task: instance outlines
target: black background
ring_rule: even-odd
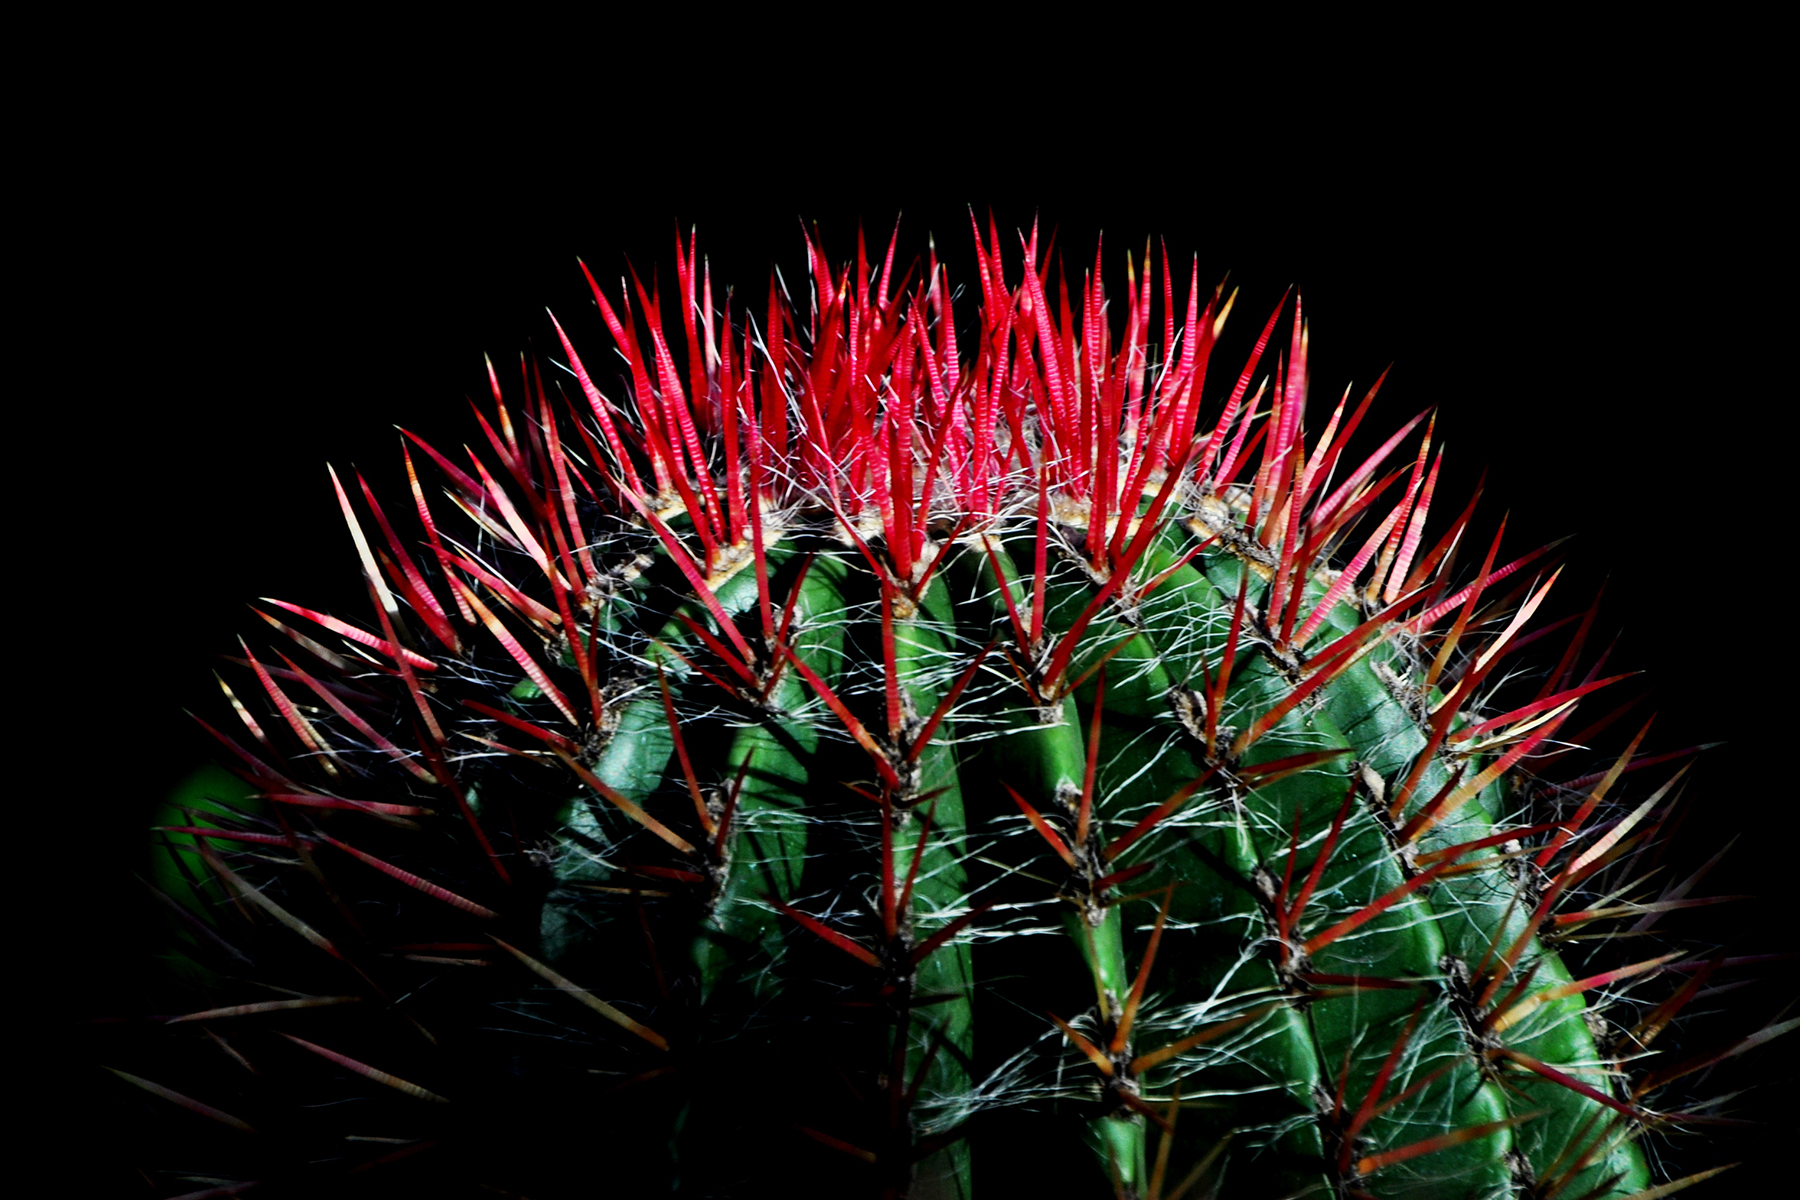
[[[402,485],[396,423],[454,444],[476,434],[463,396],[484,394],[483,352],[505,369],[528,347],[550,356],[549,305],[593,361],[610,350],[574,260],[615,281],[625,259],[672,277],[675,229],[696,223],[716,281],[760,298],[772,262],[800,285],[803,222],[816,222],[834,259],[853,251],[858,222],[882,245],[899,211],[902,255],[921,254],[929,231],[957,282],[974,287],[968,213],[993,211],[1005,236],[1039,217],[1078,280],[1105,229],[1109,285],[1122,288],[1124,252],[1160,234],[1175,262],[1244,287],[1214,389],[1286,286],[1299,285],[1311,324],[1314,429],[1342,388],[1395,368],[1369,424],[1381,433],[1434,404],[1448,455],[1440,514],[1489,472],[1477,529],[1483,544],[1504,510],[1515,551],[1574,534],[1550,616],[1577,610],[1609,578],[1601,627],[1622,634],[1613,662],[1655,680],[1658,748],[1724,740],[1698,767],[1682,852],[1692,863],[1738,837],[1709,887],[1762,898],[1705,912],[1738,953],[1794,950],[1790,908],[1800,830],[1791,772],[1791,513],[1791,260],[1760,92],[1721,72],[1704,101],[1659,67],[1612,64],[1600,80],[1549,57],[1479,77],[1389,78],[1375,97],[1346,75],[1305,103],[1266,105],[1273,81],[1191,82],[1148,95],[1111,80],[1078,105],[1032,70],[948,90],[934,77],[867,87],[839,63],[789,63],[783,81],[679,63],[618,75],[616,53],[596,53],[591,74],[540,94],[529,75],[494,77],[475,59],[374,86],[366,63],[274,75],[156,72],[111,95],[105,122],[73,119],[28,171],[42,214],[25,239],[32,291],[14,458],[28,484],[10,497],[30,553],[13,561],[14,633],[32,683],[15,717],[57,767],[14,802],[56,901],[32,907],[31,927],[69,960],[51,978],[81,1016],[128,1008],[140,934],[127,877],[148,806],[211,752],[179,710],[217,708],[210,663],[254,624],[244,602],[265,594],[356,615],[365,603],[324,465],[359,466],[386,495]],[[1757,1085],[1732,1110],[1793,1127],[1792,1052],[1778,1043],[1719,1078],[1718,1090]],[[1771,1019],[1796,991],[1791,964],[1772,965],[1769,982],[1723,1000],[1742,1031]],[[1755,1136],[1725,1131],[1690,1156],[1697,1166],[1758,1153]]]

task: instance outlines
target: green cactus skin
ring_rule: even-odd
[[[243,732],[223,734],[245,786],[165,817],[162,890],[185,913],[180,958],[202,1002],[114,1068],[170,1123],[170,1155],[144,1168],[177,1195],[192,1178],[301,1194],[413,1179],[450,1193],[971,1197],[1004,1193],[1030,1164],[1075,1196],[1631,1197],[1657,1186],[1640,1144],[1669,1073],[1643,1051],[1712,967],[1668,953],[1573,967],[1559,944],[1590,908],[1644,914],[1633,857],[1653,851],[1680,791],[1671,779],[1624,799],[1639,740],[1595,776],[1555,786],[1580,701],[1609,683],[1579,659],[1588,621],[1535,692],[1496,687],[1553,579],[1542,551],[1516,558],[1466,540],[1472,507],[1428,528],[1438,470],[1422,413],[1362,463],[1342,456],[1375,391],[1308,442],[1305,322],[1270,356],[1279,309],[1221,401],[1202,385],[1230,301],[1190,286],[1183,319],[1164,265],[1162,361],[1151,358],[1152,272],[1132,280],[1122,350],[1112,352],[1098,285],[1054,305],[1034,232],[1015,289],[992,230],[980,235],[981,327],[959,350],[936,258],[911,292],[887,263],[831,270],[813,245],[815,311],[720,312],[690,244],[678,257],[680,332],[655,295],[593,292],[629,368],[618,400],[562,340],[577,386],[563,405],[534,365],[481,417],[485,448],[465,466],[410,438],[410,530],[368,489],[333,479],[369,583],[376,619],[357,625],[279,601],[263,613],[282,638],[225,689]],[[1604,1004],[1664,973],[1649,1019],[1614,1030]]]

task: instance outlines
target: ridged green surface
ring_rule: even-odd
[[[1218,1044],[1181,1055],[1142,1081],[1147,1096],[1231,1097],[1222,1114],[1203,1106],[1181,1117],[1175,1160],[1198,1160],[1227,1132],[1244,1141],[1230,1176],[1247,1194],[1325,1184],[1313,1094],[1345,1074],[1345,1095],[1360,1099],[1410,1019],[1416,1025],[1389,1086],[1396,1093],[1444,1066],[1448,1071],[1364,1129],[1370,1147],[1402,1146],[1452,1130],[1548,1110],[1526,1123],[1385,1170],[1380,1195],[1481,1196],[1504,1193],[1514,1180],[1508,1156],[1516,1147],[1540,1173],[1608,1114],[1600,1105],[1546,1083],[1484,1080],[1447,984],[1447,959],[1476,963],[1503,924],[1510,934],[1523,925],[1503,874],[1492,870],[1425,887],[1313,958],[1314,972],[1416,981],[1419,985],[1282,1005]],[[999,862],[1044,880],[1061,869],[1004,794],[1009,783],[1047,814],[1081,786],[1093,687],[1051,727],[994,665],[922,756],[919,790],[938,793],[914,902],[915,938],[969,908],[971,874],[1028,909],[927,958],[914,985],[918,993],[959,997],[916,1013],[909,1062],[942,1037],[915,1119],[923,1132],[973,1110],[971,1062],[1004,1063],[1027,1082],[1014,1104],[1041,1084],[1046,1104],[1076,1113],[1098,1083],[1063,1043],[977,1046],[968,1013],[971,971],[983,989],[1028,1012],[1048,973],[1070,980],[1086,962],[1116,998],[1128,993],[1158,898],[1114,910],[1089,934],[1040,905],[1054,889],[993,871]],[[1345,747],[1346,757],[1263,787],[1208,786],[1117,864],[1157,863],[1142,887],[1179,881],[1136,1048],[1144,1050],[1283,994],[1261,940],[1270,936],[1262,910],[1240,881],[1285,870],[1289,836],[1299,811],[1299,872],[1307,870],[1359,764],[1392,778],[1425,742],[1415,722],[1364,661],[1258,742],[1247,763]],[[726,752],[696,768],[702,779],[724,782],[750,757],[727,880],[712,908],[696,920],[695,960],[701,996],[768,989],[800,958],[849,995],[867,969],[770,909],[770,896],[819,915],[868,944],[879,849],[872,804],[860,815],[845,783],[874,787],[872,768],[840,755],[836,774],[817,767],[847,735],[817,697],[790,677],[769,713],[714,739]],[[1197,681],[1200,659],[1216,664],[1224,647],[1240,565],[1227,553],[1204,553],[1158,591],[1135,635],[1112,622],[1089,634],[1088,662],[1128,635],[1133,645],[1110,661],[1100,732],[1096,819],[1114,837],[1206,769],[1202,748],[1181,727],[1168,689]],[[1006,632],[988,559],[963,546],[917,616],[895,624],[899,661],[914,711],[927,714],[978,648]],[[813,559],[798,611],[797,653],[845,696],[879,686],[879,598],[868,572],[842,551]],[[1357,799],[1318,887],[1313,931],[1379,897],[1409,877],[1364,796]],[[621,735],[600,756],[595,770],[637,800],[684,789],[656,694],[640,701],[654,755]],[[1511,1029],[1505,1043],[1561,1068],[1582,1068],[1600,1057],[1572,999]],[[1234,674],[1227,708],[1247,721],[1280,699],[1290,685],[1252,652]],[[1577,1195],[1620,1175],[1602,1195],[1625,1195],[1648,1185],[1642,1157],[1627,1144],[1570,1182]],[[1494,822],[1477,799],[1420,841],[1421,852],[1485,837]],[[1112,1145],[1136,1159],[1117,1164],[1127,1182],[1145,1183],[1146,1121],[1127,1116]],[[990,946],[1000,929],[1027,944],[1040,973],[1007,979],[983,970],[987,958],[1007,964],[1019,952]],[[1051,621],[1078,610],[1091,586],[1070,568],[1056,579]],[[1570,978],[1553,952],[1535,943],[1524,953],[1542,987]],[[908,870],[916,817],[897,829],[897,872]],[[1399,645],[1371,656],[1403,676],[1415,669]],[[608,909],[588,895],[557,892],[592,922]],[[605,836],[643,843],[647,836],[610,812]],[[721,1040],[738,1038],[739,1009],[712,1017]],[[1170,533],[1160,565],[1173,563],[1193,535]],[[1331,624],[1345,632],[1360,618],[1346,605]],[[573,854],[561,860],[585,879],[592,862]],[[1434,767],[1417,794],[1429,798],[1444,776]],[[565,919],[554,902],[546,912],[546,931]]]

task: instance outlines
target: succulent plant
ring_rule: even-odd
[[[200,777],[161,822],[158,891],[184,928],[172,965],[203,1003],[128,1045],[113,1068],[170,1130],[145,1166],[196,1195],[390,1185],[399,1172],[467,1192],[970,1197],[1051,1170],[1072,1196],[1618,1197],[1664,1195],[1641,1146],[1645,1132],[1704,1117],[1673,1109],[1669,1085],[1794,1023],[1665,1064],[1662,1032],[1728,959],[1657,945],[1625,958],[1590,957],[1578,938],[1611,920],[1642,934],[1671,910],[1710,903],[1685,881],[1650,878],[1683,791],[1681,755],[1640,753],[1647,725],[1595,771],[1580,751],[1613,722],[1604,657],[1588,654],[1595,609],[1533,631],[1556,575],[1550,546],[1519,555],[1470,539],[1473,499],[1445,522],[1429,413],[1415,415],[1368,455],[1348,453],[1381,382],[1308,433],[1307,329],[1298,297],[1268,316],[1249,356],[1214,387],[1208,363],[1234,298],[1134,258],[1121,322],[1109,319],[1098,263],[1073,294],[1032,231],[1010,263],[992,225],[976,232],[979,326],[958,331],[944,269],[868,259],[834,268],[810,241],[810,296],[720,305],[693,241],[677,246],[676,293],[588,282],[623,363],[617,382],[562,332],[556,372],[528,359],[476,414],[482,450],[456,457],[406,433],[402,499],[331,474],[373,605],[360,623],[284,600],[264,602],[273,648],[244,648],[223,688],[236,727],[207,716],[237,775]],[[1553,633],[1563,649],[1535,669],[1514,652]]]

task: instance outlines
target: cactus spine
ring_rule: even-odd
[[[252,798],[164,828],[197,942],[221,956],[209,1009],[182,1017],[237,1074],[208,1085],[194,1046],[126,1080],[224,1131],[232,1179],[311,1185],[420,1167],[460,1186],[553,1192],[576,1161],[633,1193],[973,1196],[1006,1187],[1008,1161],[1053,1156],[1074,1194],[1627,1197],[1653,1186],[1639,1142],[1664,1077],[1622,1070],[1692,995],[1695,964],[1657,955],[1574,976],[1556,936],[1593,918],[1569,899],[1624,890],[1679,795],[1675,780],[1619,808],[1642,732],[1607,770],[1563,786],[1545,781],[1585,731],[1576,706],[1612,681],[1580,660],[1592,613],[1533,695],[1496,689],[1554,579],[1544,550],[1515,558],[1465,539],[1474,504],[1437,529],[1430,425],[1421,413],[1360,461],[1345,455],[1377,389],[1306,437],[1307,333],[1298,302],[1273,314],[1217,402],[1208,362],[1232,302],[1161,273],[1162,339],[1152,329],[1154,271],[1133,274],[1116,352],[1096,269],[1072,302],[1031,235],[1016,288],[993,230],[977,234],[981,327],[964,350],[935,257],[919,283],[867,258],[835,271],[812,245],[814,306],[801,315],[775,287],[756,313],[719,308],[694,246],[678,247],[678,296],[592,290],[628,371],[613,389],[556,328],[574,383],[564,403],[533,362],[479,414],[485,449],[461,461],[408,434],[411,532],[365,482],[332,479],[368,582],[375,618],[359,625],[282,600],[266,606],[280,649],[243,655],[248,689],[225,689],[244,731],[223,734]],[[1616,983],[1684,969],[1672,996],[1632,1029],[1612,1030],[1593,1002]],[[303,1106],[347,1078],[353,1131]],[[300,1107],[277,1110],[275,1078],[299,1079]]]

